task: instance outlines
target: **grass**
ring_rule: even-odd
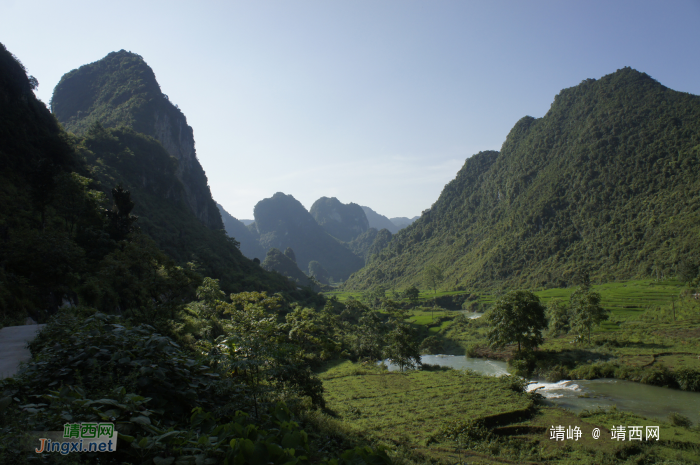
[[[533,404],[528,395],[509,389],[507,380],[482,376],[475,373],[452,370],[444,371],[413,371],[402,373],[392,373],[372,367],[362,367],[348,361],[329,369],[320,375],[324,385],[328,407],[355,433],[382,441],[395,447],[400,446],[409,447],[416,453],[430,458],[449,459],[442,447],[432,447],[427,444],[430,437],[435,435],[446,422],[473,419],[495,418],[508,414],[519,413],[523,415]]]
[[[661,422],[611,409],[578,414],[555,407],[538,406],[529,395],[513,389],[512,378],[494,378],[462,371],[413,371],[405,373],[389,373],[376,366],[355,364],[348,361],[337,361],[327,365],[319,374],[325,387],[328,405],[341,429],[374,442],[388,446],[398,463],[455,463],[459,461],[470,463],[569,463],[573,464],[644,463],[700,463],[700,428],[681,426],[683,421]],[[660,442],[612,441],[610,430],[613,425],[632,426],[660,426]],[[578,426],[583,433],[580,440],[553,441],[550,437],[550,430],[553,425]],[[481,421],[485,428],[463,429],[466,433],[451,439],[439,434],[451,425],[466,425],[469,420]],[[599,428],[602,433],[598,440],[592,437],[593,428]]]
[[[575,334],[555,336],[547,335],[539,350],[536,365],[528,365],[535,375],[552,381],[572,376],[595,377],[605,373],[631,380],[656,383],[661,382],[645,376],[648,371],[669,368],[672,372],[682,368],[700,370],[700,303],[687,295],[680,297],[686,287],[678,281],[635,280],[594,285],[592,290],[601,294],[602,306],[610,311],[610,319],[594,329],[590,345],[587,341],[571,344]],[[421,299],[430,306],[419,306],[412,309],[409,319],[417,328],[421,337],[436,336],[441,340],[442,353],[457,355],[467,354],[504,360],[512,358],[514,350],[511,346],[497,352],[488,348],[487,334],[489,329],[485,319],[467,320],[457,317],[463,312],[456,310],[434,309],[431,300],[433,293],[421,292]],[[567,303],[575,289],[571,288],[536,289],[535,293],[546,306],[552,299],[557,298]],[[472,291],[467,305],[487,310],[497,299],[497,294],[481,294]],[[588,370],[579,368],[595,363],[608,363],[608,370]],[[360,293],[336,293],[338,299],[359,298]],[[437,295],[453,295],[459,292],[445,292]],[[618,370],[614,367],[627,367],[631,370]]]

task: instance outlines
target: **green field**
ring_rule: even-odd
[[[677,426],[616,411],[581,412],[580,416],[559,408],[541,406],[529,395],[515,390],[512,377],[494,378],[457,370],[437,371],[386,372],[376,367],[356,364],[347,361],[329,365],[321,374],[329,409],[340,424],[349,433],[388,447],[399,463],[573,463],[582,464],[627,463],[697,463],[700,459],[700,429]],[[661,441],[649,443],[619,442],[611,439],[610,428],[614,425],[660,426]],[[553,425],[578,426],[583,433],[579,441],[555,441],[550,439],[550,430]],[[463,425],[470,420],[483,422],[484,427],[469,430],[455,439],[440,434],[455,425]],[[599,428],[603,435],[597,440],[592,438],[593,428]]]
[[[607,376],[619,376],[634,380],[642,380],[644,372],[613,374],[614,366],[625,366],[635,369],[665,369],[676,370],[680,368],[700,369],[700,302],[688,294],[687,287],[677,281],[636,280],[595,285],[591,289],[601,294],[603,307],[610,310],[609,319],[593,330],[591,344],[584,342],[572,343],[574,334],[547,337],[538,350],[539,366],[535,374],[553,380],[558,376],[581,376],[586,378],[600,376],[600,371],[572,370],[591,363],[608,363]],[[441,341],[442,353],[459,355],[469,353],[475,355],[508,360],[513,354],[512,346],[496,352],[488,348],[487,334],[489,329],[485,319],[468,320],[457,318],[462,312],[433,307],[434,293],[423,290],[418,306],[412,309],[409,320],[417,327],[422,337],[437,336]],[[472,291],[460,293],[472,295],[463,307],[486,310],[500,297],[495,294],[483,294]],[[553,288],[534,290],[545,306],[552,299],[557,298],[567,303],[575,288]],[[351,297],[361,299],[363,294],[336,292],[335,296],[342,301]],[[552,373],[551,366],[561,365],[565,368]],[[454,292],[437,293],[437,297],[459,294]]]

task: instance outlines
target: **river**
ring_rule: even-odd
[[[665,420],[672,411],[688,417],[695,424],[700,423],[700,393],[670,389],[622,380],[610,379],[597,379],[595,380],[565,380],[555,383],[533,380],[528,387],[528,391],[538,390],[551,404],[577,412],[587,409],[592,411],[598,407],[607,408],[615,406],[622,411],[629,411],[642,416]],[[466,369],[492,376],[500,376],[509,374],[506,362],[452,355],[425,355],[420,359],[424,363],[451,367],[457,369]],[[398,370],[398,366],[388,363],[389,371]]]

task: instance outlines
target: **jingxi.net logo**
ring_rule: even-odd
[[[116,451],[117,445],[117,432],[114,427],[113,423],[68,423],[64,425],[64,431],[54,431],[39,433],[35,433],[38,437],[40,443],[38,447],[34,448],[36,453],[54,452],[58,452],[64,455],[76,452],[112,452]]]

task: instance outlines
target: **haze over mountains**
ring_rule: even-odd
[[[421,285],[422,269],[436,263],[445,273],[444,289],[567,285],[576,271],[585,267],[598,280],[671,275],[682,261],[697,261],[700,254],[697,238],[700,231],[700,182],[696,174],[700,157],[700,97],[670,90],[645,74],[626,67],[598,80],[588,79],[556,96],[548,113],[542,118],[523,117],[512,129],[499,151],[485,151],[470,157],[430,209],[419,217],[390,219],[367,207],[322,196],[308,211],[293,196],[279,192],[255,205],[255,220],[238,221],[212,199],[205,174],[195,155],[193,131],[182,112],[162,93],[153,72],[139,55],[121,50],[66,74],[56,87],[52,103],[55,118],[78,136],[70,142],[101,190],[108,195],[117,184],[132,192],[139,226],[177,263],[198,265],[206,275],[220,279],[224,290],[292,288],[248,259],[258,258],[267,270],[276,270],[303,287],[311,274],[327,281],[345,281],[348,289],[365,289],[380,285],[396,286]]]

